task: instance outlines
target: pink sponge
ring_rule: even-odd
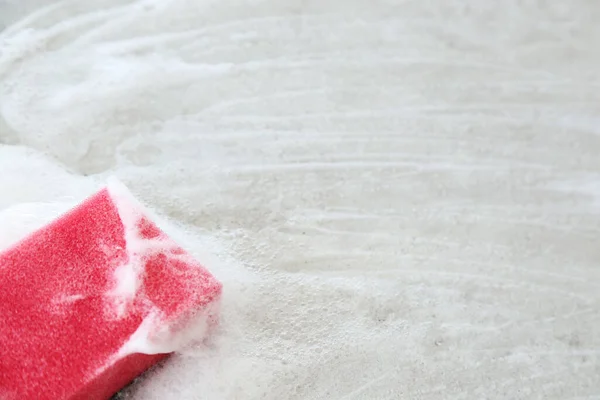
[[[0,400],[93,400],[108,399],[144,371],[190,340],[203,339],[209,327],[216,322],[221,285],[214,277],[152,223],[143,209],[122,185],[114,182],[62,217],[0,254]]]

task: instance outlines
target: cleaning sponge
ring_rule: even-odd
[[[66,214],[0,254],[0,400],[73,400],[106,400],[140,374],[190,340],[203,339],[209,327],[216,323],[221,284],[205,269],[152,222],[143,208],[119,182],[113,182]]]

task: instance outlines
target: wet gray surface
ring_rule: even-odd
[[[222,2],[181,0],[160,2],[65,2],[0,34],[0,111],[5,124],[0,139],[48,154],[65,169],[100,180],[115,173],[145,201],[198,234],[218,241],[240,269],[219,270],[228,292],[225,335],[208,359],[182,356],[127,392],[135,399],[443,399],[454,398],[559,399],[600,398],[600,118],[600,52],[600,4],[592,1],[553,2],[529,1],[290,1]],[[13,201],[32,201],[24,195]]]

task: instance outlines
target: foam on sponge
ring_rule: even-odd
[[[148,213],[119,182],[112,181],[109,185],[72,210],[0,254],[0,399],[88,399],[107,399],[137,376],[172,352],[194,340],[202,340],[216,320],[221,284],[205,269],[152,222]]]

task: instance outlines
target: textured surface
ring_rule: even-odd
[[[72,211],[0,254],[0,399],[5,400],[105,400],[164,357],[166,350],[142,354],[147,349],[135,347],[138,343],[129,343],[131,338],[149,341],[160,331],[180,330],[190,324],[191,316],[202,312],[220,295],[220,284],[165,236],[154,224],[144,217],[137,219],[138,228],[134,233],[120,219],[121,210],[116,207],[107,190],[103,190]],[[132,233],[143,243],[152,243],[152,250],[140,251],[132,241]],[[124,280],[123,271],[134,272]]]
[[[225,284],[224,329],[211,354],[177,356],[164,369],[127,392],[135,399],[463,399],[484,398],[531,399],[599,398],[600,394],[600,55],[600,5],[597,1],[457,0],[279,0],[245,1],[172,0],[135,2],[90,0],[59,3],[6,30],[0,40],[0,140],[13,145],[0,149],[0,203],[7,208],[5,222],[26,219],[24,202],[63,201],[95,177],[116,173],[139,196],[185,227],[173,229],[193,248],[209,248],[221,262],[215,271]],[[34,180],[44,172],[46,181],[22,190],[25,173]],[[42,162],[36,152],[45,152],[52,158]]]

